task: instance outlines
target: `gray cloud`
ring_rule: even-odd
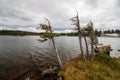
[[[86,1],[86,5],[88,5],[92,7],[93,8],[97,8],[99,4],[98,1],[99,0],[84,0]]]
[[[33,27],[33,28],[39,24],[46,21],[42,18],[44,17],[49,18],[54,28],[59,28],[74,27],[70,25],[71,23],[69,19],[75,16],[76,13],[75,12],[74,7],[76,7],[79,12],[81,24],[82,26],[86,25],[89,20],[92,20],[94,23],[95,28],[101,29],[104,28],[120,28],[117,26],[120,26],[119,21],[120,23],[120,1],[118,0],[0,0],[0,27],[3,28],[15,28],[13,29],[29,28]],[[116,26],[118,27],[115,27]]]

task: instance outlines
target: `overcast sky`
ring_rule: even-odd
[[[38,26],[38,24],[43,23],[45,23],[44,17],[48,18],[51,22],[52,26],[55,28],[69,28],[73,27],[71,24],[70,18],[74,17],[76,15],[75,11],[74,7],[75,8],[78,10],[81,23],[81,26],[83,26],[87,24],[89,20],[92,20],[94,24],[94,27],[98,29],[111,29],[120,28],[120,0],[0,0],[0,29],[31,29],[31,30]]]

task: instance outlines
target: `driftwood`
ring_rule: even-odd
[[[42,76],[49,74],[54,73],[54,69],[55,70],[58,68],[56,67],[52,68],[50,68],[45,70],[42,72]]]
[[[33,53],[31,53],[30,56],[32,59],[32,61],[36,69],[41,73],[44,71],[39,67],[39,66],[35,58],[34,57]]]
[[[43,70],[40,65],[40,63],[39,65],[37,60],[36,62],[35,55],[34,57],[33,53],[31,53],[30,56],[32,59],[32,61],[36,69],[38,70],[42,77],[49,75],[50,75],[54,74],[56,69],[58,69],[58,67],[51,67],[48,69]],[[38,79],[40,78],[39,76]]]

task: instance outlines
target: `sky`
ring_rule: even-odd
[[[40,23],[45,23],[47,22],[43,19],[47,17],[50,21],[53,28],[73,28],[72,22],[69,20],[76,15],[75,7],[77,9],[79,13],[80,24],[83,28],[90,20],[93,22],[95,30],[96,29],[102,30],[107,29],[120,29],[120,0],[0,0],[0,29],[7,29],[28,30],[35,31],[36,29],[36,27],[38,27]]]

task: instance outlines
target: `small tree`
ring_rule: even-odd
[[[62,61],[59,54],[57,49],[56,46],[54,38],[55,37],[52,31],[52,27],[49,20],[45,18],[45,20],[49,23],[47,24],[40,24],[41,29],[46,30],[46,33],[50,35],[44,36],[51,39],[53,46],[53,50],[55,51],[59,64],[60,68],[61,67],[63,66]]]
[[[95,45],[97,47],[98,40],[95,34],[95,32],[93,28],[93,23],[91,21],[87,24],[86,31],[88,31],[90,37],[91,43],[91,58],[93,61],[95,57],[94,46]]]
[[[78,31],[79,42],[81,53],[84,58],[85,61],[86,59],[84,56],[83,48],[82,43],[82,31],[80,26],[80,22],[79,17],[77,9],[76,11],[77,15],[70,20],[74,23],[72,24],[76,26],[77,33]]]

